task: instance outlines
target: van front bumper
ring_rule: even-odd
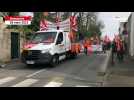
[[[22,62],[26,63],[27,64],[41,64],[50,63],[52,58],[52,55],[49,53],[40,53],[36,55],[34,55],[30,54],[32,55],[24,54],[26,55],[22,54]]]

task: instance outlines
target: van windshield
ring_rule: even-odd
[[[55,39],[57,32],[43,32],[45,33],[42,32],[40,33],[35,33],[32,38],[31,41],[31,42],[38,43],[53,43]]]

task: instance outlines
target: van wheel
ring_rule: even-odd
[[[51,62],[50,63],[51,67],[55,67],[59,62],[59,58],[58,55],[54,55],[52,58]]]

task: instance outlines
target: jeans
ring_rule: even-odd
[[[117,53],[117,57],[120,63],[121,62],[124,60],[124,53],[122,51],[118,51]]]

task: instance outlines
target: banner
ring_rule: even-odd
[[[61,20],[58,18],[56,18],[56,22],[54,22],[56,23],[45,20],[41,20],[40,25],[40,30],[42,31],[45,30],[43,31],[48,30],[56,29],[56,31],[58,26],[60,30],[68,31],[68,32],[72,31],[76,31],[74,32],[78,31],[77,24],[77,20],[75,16],[71,16],[71,17],[63,21],[59,21]]]
[[[52,30],[53,29],[57,30],[57,28],[58,26],[60,30],[69,31],[70,31],[70,20],[68,19],[64,20],[66,21],[59,22],[57,23],[59,24],[55,23],[45,20],[41,20],[40,25],[40,31]]]
[[[5,24],[8,25],[30,25],[31,23],[32,17],[30,16],[6,16],[4,17],[5,21]]]

